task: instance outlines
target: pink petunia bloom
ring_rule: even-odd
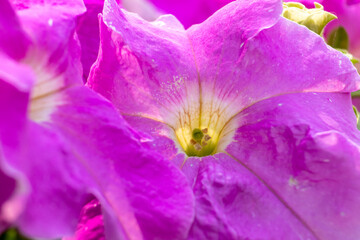
[[[281,17],[282,1],[270,0],[235,1],[224,7],[202,23],[185,30],[182,24],[171,15],[162,16],[153,22],[147,22],[136,15],[120,9],[114,0],[106,0],[100,23],[101,44],[99,56],[90,73],[87,85],[107,98],[113,103],[132,128],[140,132],[145,144],[179,167],[188,178],[195,197],[195,214],[190,231],[183,236],[173,235],[174,239],[338,239],[356,240],[360,238],[360,200],[359,143],[360,137],[351,105],[350,92],[358,90],[360,86],[360,79],[350,60],[338,51],[328,47],[322,38],[304,27]]]
[[[82,207],[95,196],[101,203],[109,239],[122,239],[127,236],[132,239],[164,238],[175,235],[182,236],[188,232],[194,215],[194,198],[190,187],[183,173],[166,159],[145,145],[143,137],[133,130],[118,113],[110,102],[83,85],[79,43],[75,34],[77,18],[86,11],[82,1],[73,0],[67,1],[58,0],[42,1],[14,1],[10,3],[5,0],[0,2],[0,110],[1,114],[0,125],[0,228],[8,224],[19,228],[21,232],[30,237],[52,239],[70,236],[74,233]]]

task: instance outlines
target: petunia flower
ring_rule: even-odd
[[[87,85],[109,99],[132,127],[142,134],[148,147],[159,153],[181,169],[187,176],[195,197],[195,217],[186,239],[359,239],[360,233],[358,226],[360,214],[359,134],[356,130],[356,119],[350,103],[350,92],[360,88],[360,79],[350,60],[338,51],[327,46],[323,39],[306,28],[281,17],[283,2],[274,0],[237,1],[230,3],[202,23],[185,30],[181,23],[170,15],[162,16],[153,22],[147,22],[137,15],[121,10],[114,0],[106,0],[100,22],[101,43],[99,56],[91,71]]]
[[[107,239],[169,239],[169,236],[185,236],[189,230],[194,214],[194,199],[189,185],[183,173],[162,156],[145,146],[146,139],[131,128],[107,100],[83,85],[79,43],[75,34],[77,17],[85,11],[82,1],[13,1],[13,5],[6,1],[0,1],[0,114],[0,173],[1,219],[7,224],[18,227],[22,233],[32,238],[53,239],[72,235],[79,219],[81,208],[93,197],[100,200],[104,216]],[[4,203],[12,202],[13,197],[23,197],[17,206]],[[19,212],[12,218],[3,218],[8,213],[14,213],[15,209]]]

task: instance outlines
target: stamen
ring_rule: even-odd
[[[194,146],[196,151],[200,151],[202,148],[200,144],[198,143],[197,142]]]
[[[206,134],[204,137],[204,141],[208,141],[212,138],[210,136]]]

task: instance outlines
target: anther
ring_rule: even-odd
[[[190,143],[193,145],[197,144],[197,143],[193,138],[192,140],[191,138]]]
[[[203,130],[202,128],[202,132],[206,134],[207,132],[208,134],[208,128],[204,128]]]
[[[202,148],[200,144],[198,143],[197,142],[194,146],[196,151],[200,151]]]
[[[204,137],[204,141],[208,141],[212,138],[210,136],[206,134]]]

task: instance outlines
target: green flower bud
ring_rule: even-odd
[[[283,4],[283,11],[282,16],[299,24],[305,26],[310,30],[320,35],[327,24],[331,21],[337,18],[335,15],[325,11],[322,5],[318,3],[315,3],[315,8],[308,9],[303,5],[299,3],[289,2]]]

